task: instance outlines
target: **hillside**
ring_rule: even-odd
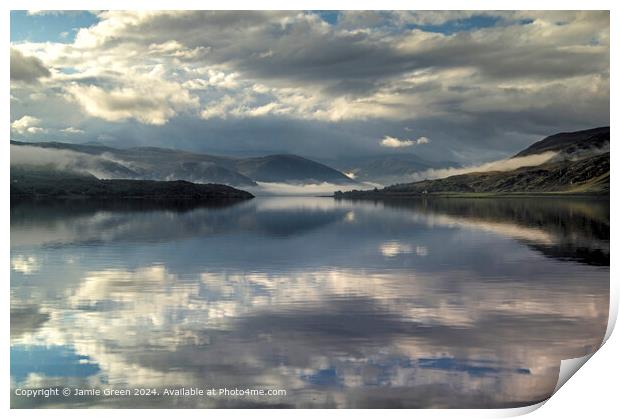
[[[69,160],[69,169],[88,172],[100,178],[113,179],[117,178],[151,180],[185,180],[196,183],[218,183],[236,186],[256,186],[258,181],[262,182],[317,183],[325,182],[341,184],[353,184],[351,180],[342,173],[325,165],[294,155],[274,155],[252,158],[236,158],[210,155],[156,147],[139,147],[120,149],[98,145],[76,144],[54,142],[32,143],[11,141],[12,146],[27,146],[50,150],[49,159],[53,159],[57,152],[59,161]]]
[[[268,182],[293,182],[318,183],[322,182],[337,183],[352,183],[350,178],[338,171],[320,163],[295,155],[272,155],[264,157],[242,159],[235,161],[235,167],[239,172],[248,177],[257,181]]]
[[[598,128],[593,130],[559,134],[541,140],[514,157],[519,157],[549,151],[555,151],[559,153],[548,162],[537,166],[530,166],[508,171],[475,172],[451,176],[445,178],[398,184],[381,189],[337,193],[335,197],[364,198],[399,197],[432,194],[508,193],[568,193],[609,194],[610,152],[602,150],[609,146],[609,128]]]
[[[387,193],[424,193],[453,192],[490,193],[521,192],[609,192],[609,152],[601,155],[583,159],[576,162],[567,161],[557,162],[537,166],[527,167],[505,172],[495,172],[473,173],[454,176],[442,179],[429,180],[408,184],[390,186],[384,189]]]
[[[229,186],[216,184],[199,184],[183,181],[115,180],[101,180],[92,175],[58,170],[51,167],[31,166],[11,167],[11,200],[51,198],[56,199],[81,198],[108,199],[122,199],[164,201],[202,201],[243,200],[253,198],[252,194]]]
[[[514,157],[521,157],[529,155],[538,154],[548,151],[553,151],[568,155],[589,153],[609,150],[610,136],[610,127],[601,127],[597,128],[573,132],[558,133],[547,137],[542,140],[535,143],[515,155]]]

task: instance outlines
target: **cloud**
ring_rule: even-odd
[[[144,124],[163,125],[179,111],[196,107],[198,103],[196,98],[192,97],[188,92],[177,85],[166,83],[159,83],[155,90],[146,85],[116,88],[108,91],[94,85],[87,86],[76,84],[67,87],[70,98],[78,103],[87,114],[113,122],[134,119]]]
[[[41,265],[39,261],[36,256],[32,256],[16,255],[11,260],[11,269],[26,275],[29,275],[39,270]]]
[[[10,50],[10,79],[13,81],[18,81],[28,83],[33,83],[37,81],[41,78],[50,77],[50,72],[39,58],[32,56],[26,56],[16,49],[12,48]]]
[[[413,253],[413,246],[409,244],[404,244],[397,241],[390,241],[381,244],[379,248],[382,255],[386,257],[394,257],[400,254],[406,254]]]
[[[83,134],[84,132],[83,130],[73,127],[68,127],[66,128],[61,130],[61,132],[68,134]]]
[[[428,144],[430,140],[426,137],[422,136],[417,139],[400,139],[393,137],[389,136],[385,136],[380,142],[381,146],[391,148],[395,148],[410,147],[415,145]]]
[[[257,182],[259,186],[258,188],[245,188],[256,195],[275,195],[279,196],[286,195],[309,196],[326,195],[330,195],[339,190],[350,188],[350,185],[344,185],[325,182],[313,184],[301,184],[301,185],[286,183],[264,182]]]
[[[53,165],[59,168],[67,168],[75,165],[76,161],[83,158],[93,158],[93,156],[67,150],[48,149],[39,147],[16,145],[11,144],[10,148],[11,160],[11,166],[30,165]]]
[[[441,75],[435,83],[441,94],[456,100],[467,92],[451,89],[452,85],[484,85],[497,80],[512,82],[525,79],[552,80],[561,77],[573,77],[605,71],[608,67],[608,13],[594,13],[561,15],[529,13],[532,24],[522,24],[509,13],[487,13],[508,22],[500,27],[482,28],[450,35],[416,29],[390,32],[383,26],[352,31],[348,26],[329,26],[315,14],[290,12],[105,12],[100,14],[100,22],[92,27],[80,29],[74,44],[58,51],[82,68],[92,65],[96,68],[108,62],[115,66],[144,67],[143,56],[134,52],[141,45],[170,71],[174,65],[188,88],[236,89],[238,103],[257,81],[267,86],[273,99],[284,105],[281,96],[291,89],[311,100],[313,106],[295,107],[290,115],[333,120],[379,116],[402,118],[408,115],[425,85],[420,73],[428,70]],[[478,12],[461,13],[427,12],[407,15],[393,13],[379,19],[398,25],[431,22],[435,24],[482,14]],[[375,12],[357,13],[368,24],[378,17]],[[78,62],[79,52],[86,55],[87,61]],[[207,77],[186,77],[203,73]],[[354,109],[342,113],[343,106]]]
[[[73,43],[19,41],[10,46],[25,56],[38,58],[49,70],[50,76],[36,88],[48,96],[37,105],[28,96],[32,91],[13,90],[15,116],[26,113],[35,105],[56,120],[63,120],[62,111],[73,118],[70,123],[96,135],[115,129],[119,138],[137,137],[140,143],[169,141],[172,131],[145,139],[139,135],[143,125],[163,126],[182,116],[184,123],[174,126],[173,138],[201,138],[192,147],[224,147],[221,138],[242,137],[242,142],[226,142],[230,150],[239,150],[250,137],[263,148],[290,152],[305,147],[306,139],[274,140],[279,129],[304,130],[308,122],[330,125],[328,134],[346,138],[346,144],[333,142],[323,151],[327,155],[345,147],[352,154],[387,152],[389,148],[376,142],[384,134],[415,125],[434,141],[421,151],[440,158],[486,154],[491,158],[511,154],[541,135],[607,124],[609,120],[609,13],[604,11],[568,12],[525,11],[521,12],[342,12],[334,24],[311,12],[175,11],[111,11],[98,13],[98,23],[79,30]],[[276,128],[258,138],[253,131],[240,132],[239,125],[251,121]],[[205,126],[224,127],[220,120],[229,120],[227,128],[211,141],[205,141]],[[206,122],[204,126],[188,133],[186,120]],[[487,24],[481,28],[475,24],[482,14]],[[444,31],[450,21],[454,31]]]
[[[53,10],[49,10],[29,9],[31,10],[27,10],[27,14],[30,15],[34,16],[41,15],[60,15],[65,14],[76,13],[73,11]]]
[[[537,166],[548,162],[556,156],[556,152],[551,151],[527,156],[507,159],[502,159],[482,164],[459,168],[431,169],[416,173],[411,177],[410,181],[417,181],[421,180],[442,178],[470,173],[474,173],[498,171],[511,171],[522,167]]]
[[[388,241],[383,243],[379,247],[379,251],[383,256],[387,258],[391,258],[396,257],[400,255],[415,254],[418,256],[428,256],[428,248],[425,246],[415,245],[404,243],[397,241]]]
[[[41,121],[37,118],[27,115],[26,115],[16,120],[11,123],[11,130],[19,134],[37,134],[46,131],[42,128],[37,126]]]

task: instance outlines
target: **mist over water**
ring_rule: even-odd
[[[549,397],[556,383],[561,359],[584,356],[600,346],[607,325],[609,293],[609,202],[580,199],[427,199],[387,202],[356,202],[295,196],[258,198],[232,206],[204,207],[117,203],[19,204],[11,207],[11,384],[13,388],[73,387],[156,388],[185,386],[287,389],[287,395],[257,398],[56,398],[28,400],[12,396],[12,407],[54,406],[75,407],[499,407],[527,405]]]
[[[308,184],[303,184],[267,182],[257,182],[259,187],[248,187],[246,189],[255,195],[260,196],[304,196],[311,197],[319,195],[327,196],[331,196],[334,192],[342,190],[349,190],[355,187],[370,188],[372,185],[365,183],[360,183],[356,185],[352,184],[336,184],[327,182]]]

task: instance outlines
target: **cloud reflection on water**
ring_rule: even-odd
[[[255,403],[317,407],[411,406],[416,407],[484,407],[528,404],[547,397],[555,386],[560,360],[585,355],[596,348],[604,335],[608,313],[609,268],[553,258],[529,245],[556,246],[568,240],[555,225],[541,224],[533,235],[517,216],[500,221],[501,211],[474,221],[462,208],[458,218],[449,209],[390,206],[297,198],[285,200],[274,198],[234,207],[183,212],[99,212],[41,220],[29,216],[12,225],[12,252],[41,260],[40,270],[28,275],[15,268],[12,273],[12,346],[21,348],[66,347],[98,368],[97,373],[71,379],[32,371],[23,378],[12,376],[13,385],[37,387],[58,384],[156,387],[182,385],[286,388],[287,397],[254,400],[186,399],[183,406],[237,406]],[[606,242],[591,229],[581,228],[582,240],[589,245]],[[91,405],[121,406],[128,400],[90,400]]]

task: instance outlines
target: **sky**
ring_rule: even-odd
[[[88,11],[80,12],[12,11],[11,16],[11,139],[25,141],[97,142],[113,146],[158,146],[227,155],[262,155],[272,153],[293,153],[330,162],[374,155],[412,153],[428,159],[473,164],[511,156],[532,143],[557,132],[585,129],[609,124],[609,13],[605,11],[422,11],[341,11],[218,11]]]

